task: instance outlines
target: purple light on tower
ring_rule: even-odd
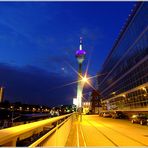
[[[84,54],[86,54],[85,50],[77,50],[76,52],[76,56],[86,55]]]
[[[79,64],[83,64],[81,63],[83,62],[85,57],[86,51],[82,49],[82,37],[80,37],[80,44],[79,48],[76,52],[76,57],[78,61]]]

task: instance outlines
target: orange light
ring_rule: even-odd
[[[140,88],[145,91],[146,93],[147,91],[145,87],[144,87]]]
[[[112,92],[113,95],[117,93],[116,92]]]
[[[125,98],[127,96],[123,94],[122,96]]]

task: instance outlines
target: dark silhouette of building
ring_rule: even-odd
[[[92,113],[99,113],[101,106],[101,99],[100,101],[101,98],[100,93],[98,91],[94,90],[93,90],[91,94],[91,101],[90,99],[91,105],[91,109]]]

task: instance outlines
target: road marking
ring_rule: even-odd
[[[86,146],[86,142],[85,141],[84,134],[83,134],[81,126],[80,125],[80,129],[83,140],[85,148]]]
[[[77,145],[79,148],[79,138],[78,127],[78,123],[77,125]]]

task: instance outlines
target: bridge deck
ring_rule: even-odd
[[[80,116],[77,120],[75,117],[73,124],[67,141],[66,146],[77,146],[75,147],[83,146],[99,146],[97,145],[106,146],[115,146],[114,144],[109,141],[109,140],[105,138],[107,137],[102,137],[95,128],[93,131],[92,128],[94,128],[93,125],[92,125],[89,123],[88,122],[89,117],[94,117],[92,116],[96,117],[97,115],[86,116],[84,115],[82,116],[82,120],[80,123]]]
[[[144,126],[137,124],[133,125],[130,121],[126,120],[117,119],[105,118],[100,117],[97,115],[83,115],[82,123],[78,120],[74,119],[74,121],[67,141],[66,146],[77,146],[75,147],[84,146],[132,146],[148,146],[148,128],[146,125]]]

